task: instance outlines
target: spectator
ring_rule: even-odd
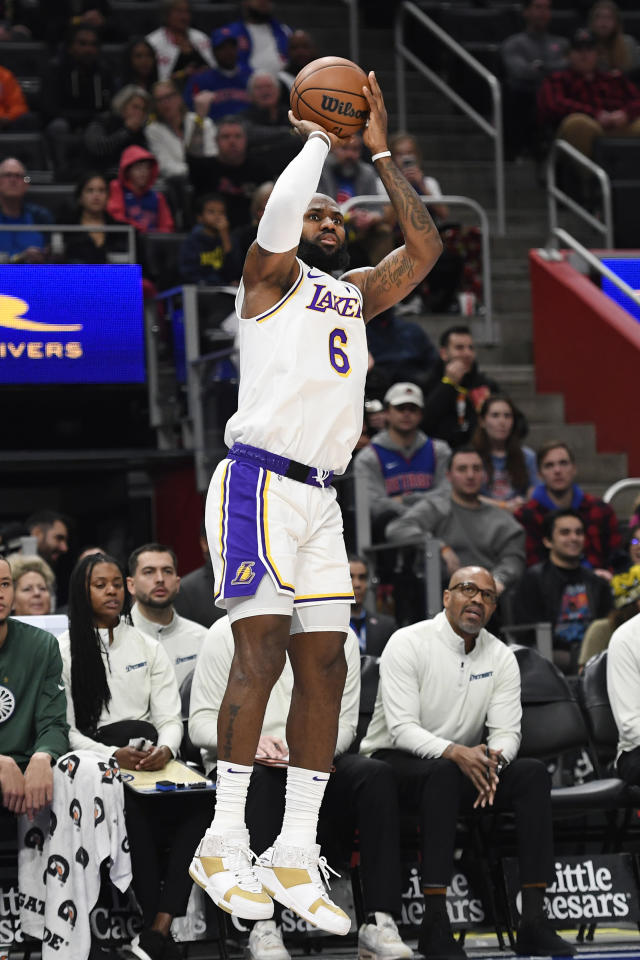
[[[0,558],[0,667],[3,679],[5,704],[10,706],[0,726],[0,789],[2,808],[12,814],[27,814],[29,820],[51,802],[53,794],[52,762],[68,750],[68,727],[65,715],[65,696],[60,684],[62,665],[57,642],[51,634],[9,617],[15,600],[11,569],[6,558]]]
[[[422,391],[414,383],[400,382],[390,387],[385,396],[387,419],[386,429],[374,435],[370,444],[358,454],[354,462],[355,475],[366,483],[369,507],[374,529],[374,539],[381,540],[386,526],[392,519],[405,515],[413,504],[420,502],[424,492],[449,490],[446,480],[447,465],[451,451],[445,442],[427,437],[419,428],[422,417],[424,402]]]
[[[33,514],[24,522],[29,535],[36,538],[38,555],[44,559],[47,564],[55,570],[60,559],[69,551],[69,521],[67,517],[57,511],[46,509]]]
[[[500,53],[504,69],[504,114],[505,154],[507,159],[513,160],[526,150],[537,159],[541,159],[544,151],[537,124],[537,95],[544,78],[550,73],[565,69],[567,65],[568,42],[565,38],[553,35],[548,30],[552,14],[552,0],[526,0],[522,8],[525,30],[510,36],[503,42]]]
[[[611,588],[614,606],[606,618],[596,619],[588,627],[581,646],[578,662],[580,669],[584,666],[590,658],[607,648],[614,631],[640,612],[640,565],[634,565],[627,571],[614,575],[611,581]]]
[[[57,45],[63,37],[66,30],[74,26],[84,26],[89,27],[97,31],[102,41],[119,42],[121,37],[113,25],[110,0],[57,0],[51,10],[47,10],[47,33],[45,38],[53,45]]]
[[[628,783],[636,785],[640,783],[640,711],[638,707],[638,692],[640,688],[640,665],[638,661],[638,651],[640,647],[640,614],[637,614],[615,630],[609,644],[607,660],[607,686],[609,698],[619,735],[616,763],[618,775]]]
[[[403,380],[409,380],[424,389],[428,380],[430,371],[438,361],[438,354],[430,338],[421,326],[401,316],[395,308],[390,308],[370,320],[367,326],[367,341],[369,350],[375,362],[374,370],[381,378],[380,386],[385,390],[394,383]]]
[[[488,395],[499,392],[497,384],[477,368],[474,344],[470,329],[464,325],[456,325],[445,330],[440,339],[440,361],[436,364],[427,386],[427,395],[425,407],[424,428],[430,435],[444,440],[453,448],[470,442],[477,424],[477,414]]]
[[[39,126],[38,118],[30,112],[19,82],[13,73],[7,68],[0,66],[0,131],[7,132],[27,132],[37,130]]]
[[[129,85],[140,87],[150,94],[153,86],[158,81],[158,69],[155,49],[145,37],[136,36],[130,39],[124,51],[124,63],[121,80],[122,86]]]
[[[190,162],[191,181],[196,194],[214,192],[222,195],[225,201],[228,219],[232,228],[248,223],[251,218],[251,199],[257,184],[264,180],[264,170],[249,157],[246,127],[241,117],[228,117],[219,122],[217,132],[218,156]]]
[[[249,77],[248,86],[250,102],[246,118],[254,132],[262,128],[282,128],[288,137],[291,137],[291,129],[288,119],[289,102],[281,99],[281,87],[272,74],[264,72],[255,72]]]
[[[158,68],[158,80],[172,79],[182,87],[189,77],[196,72],[214,64],[213,54],[208,37],[202,32],[191,27],[191,12],[189,0],[163,0],[162,7],[164,25],[151,33],[146,38],[155,50]]]
[[[107,210],[119,222],[131,224],[142,234],[151,231],[162,232],[173,232],[174,224],[170,209],[163,194],[153,189],[158,173],[158,164],[152,153],[138,146],[130,146],[123,152],[120,162],[118,178],[110,183]]]
[[[111,101],[113,90],[113,79],[106,67],[100,61],[100,42],[97,28],[81,22],[70,27],[61,55],[52,61],[42,84],[43,111],[49,122],[47,130],[52,138],[71,132],[82,132],[95,116],[107,110]]]
[[[525,567],[524,532],[515,519],[505,511],[497,510],[481,501],[479,494],[485,479],[484,468],[480,455],[472,447],[461,447],[451,454],[447,476],[451,486],[450,493],[426,493],[404,513],[387,525],[386,536],[392,542],[423,535],[428,532],[442,541],[441,553],[448,575],[452,576],[456,571],[471,564],[487,567],[495,581],[498,594],[518,580]]]
[[[447,312],[452,306],[463,279],[464,261],[461,251],[456,249],[443,233],[444,248],[437,263],[412,297],[405,301],[401,308],[407,312],[419,312],[424,309],[440,313]],[[417,139],[406,132],[398,132],[389,138],[389,147],[394,161],[405,177],[420,196],[438,198],[442,195],[440,185],[436,179],[425,174],[422,154]],[[430,204],[429,209],[436,225],[441,229],[449,216],[448,206],[442,204]],[[455,231],[457,236],[460,229],[456,226]],[[394,222],[394,244],[396,227]]]
[[[204,519],[200,525],[199,540],[203,558],[203,565],[192,571],[181,579],[180,590],[174,601],[174,608],[178,614],[191,619],[207,628],[211,626],[213,622],[224,615],[224,611],[214,605],[214,577],[207,543]]]
[[[423,957],[465,958],[463,947],[453,939],[446,906],[446,889],[452,875],[459,813],[487,807],[514,811],[521,885],[521,918],[517,934],[517,954],[569,956],[575,949],[556,935],[544,911],[545,888],[555,877],[549,776],[541,760],[517,757],[521,739],[520,671],[513,652],[484,628],[497,607],[498,588],[489,571],[475,565],[457,570],[443,594],[444,610],[433,619],[398,630],[387,643],[380,662],[380,685],[373,717],[360,748],[362,754],[389,762],[395,771],[401,808],[419,816],[422,856],[421,879],[426,904],[417,945]]]
[[[145,129],[146,141],[149,148],[157,159],[160,175],[165,182],[176,182],[182,192],[187,181],[189,170],[187,160],[188,156],[216,156],[217,146],[215,136],[215,126],[206,114],[206,110],[199,110],[196,105],[196,112],[188,112],[174,81],[160,81],[153,86],[153,101],[156,117]]]
[[[581,565],[585,539],[584,527],[581,515],[569,507],[546,514],[543,543],[549,552],[548,559],[529,568],[516,586],[513,601],[515,623],[550,622],[553,628],[553,656],[555,664],[566,674],[576,674],[581,645],[588,626],[594,619],[605,617],[612,607],[611,589],[605,580]]]
[[[251,217],[250,222],[242,224],[234,229],[231,234],[232,248],[229,267],[230,271],[229,279],[233,282],[240,282],[245,259],[249,248],[256,238],[258,225],[274,185],[272,181],[267,181],[256,188],[251,199],[250,209]]]
[[[187,104],[191,109],[195,109],[196,97],[200,96],[200,102],[207,105],[208,115],[215,122],[227,116],[240,114],[247,110],[250,102],[248,84],[251,73],[247,66],[238,64],[238,42],[227,26],[213,31],[212,42],[216,63],[211,69],[200,71],[189,80],[184,91],[184,97]]]
[[[621,545],[621,538],[616,517],[611,507],[599,499],[585,492],[574,482],[576,477],[575,457],[569,446],[561,441],[550,441],[538,451],[537,461],[541,482],[534,490],[528,502],[517,511],[515,517],[525,528],[527,566],[544,561],[547,556],[543,542],[545,517],[548,512],[569,507],[577,511],[583,522],[585,535],[584,562],[606,578],[610,577],[609,569],[614,564]]]
[[[63,234],[65,255],[65,263],[104,264],[117,260],[127,249],[127,238],[123,233],[103,232],[100,228],[104,226],[116,226],[120,224],[107,211],[108,189],[107,181],[103,174],[96,172],[89,172],[80,179],[75,190],[75,206],[73,212],[63,214],[62,220],[64,224],[79,224],[92,227],[90,232],[71,232]]]
[[[10,157],[0,163],[0,224],[4,225],[49,224],[53,224],[53,217],[49,210],[25,200],[30,180],[23,165],[18,159]],[[49,246],[48,236],[35,229],[31,231],[0,231],[0,261],[15,263],[43,263],[48,254]]]
[[[128,562],[129,574],[127,581],[128,590],[135,602],[131,611],[133,625],[162,644],[174,668],[179,687],[192,672],[206,634],[206,628],[177,614],[174,607],[174,602],[180,588],[180,578],[177,574],[177,557],[172,549],[157,543],[148,543],[133,551]]]
[[[281,23],[273,17],[273,0],[242,0],[242,20],[226,25],[238,39],[239,62],[254,71],[266,71],[276,76],[287,62],[289,39],[292,33],[289,27]]]
[[[481,494],[492,505],[499,506],[513,513],[526,502],[537,482],[536,453],[530,448],[521,444],[518,435],[518,412],[510,399],[498,394],[487,398],[483,403],[478,414],[478,424],[473,435],[473,445],[482,457],[487,479]]]
[[[385,430],[387,425],[387,411],[382,401],[375,398],[366,400],[365,401],[364,419],[368,429],[373,433]]]
[[[174,670],[161,644],[131,625],[123,572],[113,558],[98,553],[84,559],[72,572],[69,601],[69,631],[59,638],[70,730],[69,739],[72,750],[89,749],[105,760],[114,757],[123,770],[161,771],[177,753],[183,734],[178,687]],[[208,797],[145,796],[130,789],[124,794],[135,894],[143,913],[144,928],[131,944],[134,955],[157,960],[182,956],[170,935],[171,919],[185,913],[192,884],[187,872],[189,860],[210,815]],[[144,750],[128,745],[131,738],[145,738],[156,745]],[[169,851],[165,866],[161,867],[159,859],[168,844]]]
[[[623,27],[618,6],[611,0],[599,0],[592,7],[589,14],[588,26],[595,39],[598,56],[597,68],[604,71],[619,70],[626,74],[636,70],[640,67],[640,47],[636,39],[632,36],[623,32]]]
[[[354,601],[351,606],[350,625],[358,639],[361,654],[379,657],[382,652],[389,638],[396,628],[396,624],[393,617],[375,612],[371,614],[366,606],[366,598],[369,587],[369,567],[367,561],[352,553],[349,558],[350,573],[354,596]]]
[[[300,29],[295,29],[289,38],[288,51],[288,58],[282,69],[278,73],[278,78],[289,92],[297,75],[303,67],[318,57],[317,49],[314,40],[307,31]]]
[[[85,148],[90,159],[101,170],[111,176],[116,175],[120,158],[124,150],[130,146],[147,147],[145,128],[148,120],[151,97],[143,88],[129,85],[119,90],[112,100],[111,111],[95,118],[87,127],[84,137]]]
[[[395,786],[390,768],[347,751],[355,736],[360,692],[360,660],[355,636],[349,631],[345,643],[347,674],[338,721],[335,768],[327,784],[320,815],[319,833],[328,835],[329,842],[351,855],[354,831],[358,830],[365,908],[370,922],[360,928],[358,940],[361,954],[367,949],[369,955],[409,960],[413,953],[401,940],[393,918],[400,915],[401,903],[400,847]],[[192,687],[189,728],[192,741],[202,747],[205,770],[210,770],[217,761],[217,717],[234,651],[230,621],[226,617],[217,622],[209,631],[197,664]],[[258,763],[254,765],[248,793],[246,818],[252,850],[265,851],[273,845],[278,833],[284,808],[286,779],[285,763],[276,768]],[[272,689],[262,727],[256,758],[278,762],[288,757],[286,722],[293,690],[293,675],[288,653],[282,673]],[[278,957],[282,960],[289,956],[274,921],[266,920],[255,924],[249,936],[248,960],[264,960],[268,957]],[[260,857],[255,870],[260,873]]]
[[[13,580],[14,600],[12,612],[15,616],[42,616],[51,613],[55,578],[53,572],[47,563],[39,556],[31,556],[19,554],[13,554],[8,559]]]
[[[588,30],[581,28],[571,38],[568,70],[553,72],[544,81],[538,94],[538,108],[540,123],[553,130],[556,137],[565,140],[588,157],[592,157],[594,141],[601,136],[631,137],[640,135],[640,91],[620,72],[604,73],[597,69],[598,53],[594,37]]]
[[[206,194],[198,198],[196,205],[197,224],[192,230],[181,246],[179,255],[180,275],[183,282],[207,286],[219,286],[228,282],[230,270],[228,260],[231,250],[229,226],[223,198],[215,194]]]

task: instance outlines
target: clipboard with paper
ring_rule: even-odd
[[[180,760],[173,759],[162,769],[153,771],[121,769],[120,773],[124,786],[138,793],[149,795],[164,795],[169,792],[174,794],[199,793],[206,791],[215,791],[215,783],[196,770]]]

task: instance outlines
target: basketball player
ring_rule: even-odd
[[[333,199],[314,193],[329,149],[340,140],[312,122],[288,118],[306,143],[276,183],[247,256],[235,303],[240,325],[240,386],[238,410],[227,423],[225,441],[231,450],[213,474],[206,505],[207,535],[213,562],[217,604],[226,608],[233,627],[235,654],[219,715],[216,814],[195,854],[189,872],[219,906],[240,918],[262,920],[273,915],[272,896],[314,925],[335,934],[347,934],[350,918],[331,901],[322,882],[329,870],[315,843],[318,815],[333,758],[346,665],[343,649],[353,597],[339,509],[331,482],[334,473],[344,473],[361,430],[367,357],[365,323],[409,294],[432,268],[441,251],[441,240],[424,205],[392,161],[387,146],[387,116],[381,91],[373,71],[364,90],[371,111],[364,139],[396,213],[406,242],[374,267],[333,276],[348,265],[343,215]],[[253,864],[244,817],[246,795],[267,702],[284,663],[287,650],[295,677],[287,728],[288,766],[285,815],[280,836]]]

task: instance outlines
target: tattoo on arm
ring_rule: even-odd
[[[233,730],[234,722],[240,711],[240,705],[230,704],[228,710],[228,719],[223,748],[223,759],[230,759],[232,750]]]
[[[402,248],[388,256],[375,268],[375,286],[377,291],[386,292],[412,282],[414,277],[415,265],[411,257]],[[414,286],[419,283],[421,276],[415,278]]]
[[[405,235],[409,232],[415,231],[425,237],[434,232],[436,228],[426,206],[418,196],[414,189],[393,162],[388,159],[382,171],[382,179],[399,221],[401,227]]]

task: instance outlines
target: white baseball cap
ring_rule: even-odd
[[[391,406],[397,406],[406,403],[410,403],[422,408],[424,407],[424,399],[422,390],[415,384],[408,382],[400,382],[391,386],[385,395],[384,399],[385,403]]]

